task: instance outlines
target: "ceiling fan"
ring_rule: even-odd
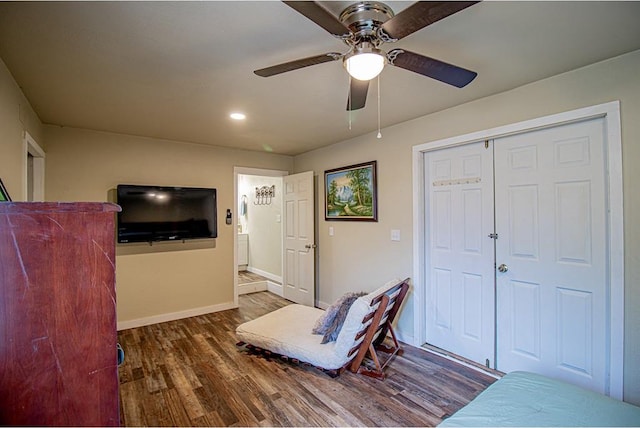
[[[342,59],[344,67],[352,77],[347,105],[347,110],[357,110],[365,106],[369,82],[381,72],[387,63],[440,81],[461,88],[467,85],[477,76],[475,72],[432,58],[402,49],[394,49],[386,53],[380,49],[382,44],[395,42],[433,23],[473,5],[479,1],[433,1],[417,2],[395,15],[392,9],[384,3],[363,1],[347,6],[337,18],[317,2],[307,1],[285,1],[283,2],[344,42],[350,48],[347,53],[332,52],[296,60],[256,70],[255,74],[262,77],[268,77],[310,66]]]

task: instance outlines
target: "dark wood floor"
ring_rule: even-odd
[[[238,274],[238,284],[244,284],[262,281],[266,281],[269,279],[265,277],[255,273],[250,272],[245,270],[246,271],[239,271]]]
[[[380,381],[347,372],[335,379],[307,365],[298,365],[248,354],[244,349],[236,346],[235,327],[241,323],[286,305],[287,301],[267,292],[261,292],[240,296],[240,308],[181,320],[121,331],[118,338],[125,351],[125,363],[119,368],[120,386],[121,424],[125,426],[433,426],[463,406],[495,380],[491,377],[416,348],[406,346],[404,355],[394,360],[387,369],[387,380]]]

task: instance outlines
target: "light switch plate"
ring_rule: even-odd
[[[400,241],[400,230],[394,229],[392,229],[391,232],[391,241]]]

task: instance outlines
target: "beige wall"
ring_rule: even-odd
[[[313,170],[319,177],[317,208],[319,221],[319,301],[331,302],[348,290],[371,290],[389,278],[412,276],[412,247],[412,147],[445,138],[620,99],[622,125],[625,237],[625,309],[624,396],[627,401],[640,404],[640,223],[637,218],[640,207],[640,193],[634,188],[640,179],[640,169],[636,165],[640,157],[640,50],[629,54],[493,96],[423,117],[382,130],[383,138],[378,140],[371,134],[295,157],[295,172]],[[323,172],[327,169],[372,160],[378,160],[379,206],[379,223],[325,222],[323,214]],[[413,304],[410,300],[401,313],[399,329],[404,337],[411,338],[413,334]],[[401,229],[401,242],[390,242],[390,229]],[[334,226],[334,237],[328,236],[328,226]]]
[[[233,195],[233,166],[283,170],[292,170],[292,157],[229,149],[52,126],[45,126],[47,146],[46,193],[50,201],[98,201],[113,200],[113,190],[119,184],[143,184],[218,188],[218,238],[214,240],[201,240],[184,243],[124,244],[117,246],[117,274],[118,324],[129,326],[143,319],[157,321],[170,314],[185,315],[230,307],[233,303],[233,278],[234,268],[233,247],[234,231],[231,226],[225,224],[224,214],[228,208],[234,212],[237,205]]]
[[[3,61],[0,59],[0,176],[13,201],[23,200],[25,187],[24,178],[26,165],[23,157],[25,150],[23,140],[25,130],[29,132],[39,145],[44,148],[44,140],[42,136],[42,124],[11,75]]]

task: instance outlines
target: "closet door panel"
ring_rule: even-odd
[[[607,313],[608,303],[606,213],[604,142],[603,119],[594,119],[583,122],[561,125],[495,140],[495,197],[497,234],[496,266],[505,265],[506,270],[496,272],[497,284],[497,368],[503,371],[528,370],[564,380],[606,394],[608,340]]]
[[[425,155],[425,188],[429,191],[425,210],[429,213],[428,240],[429,249],[426,256],[427,276],[430,285],[427,297],[427,318],[426,323],[427,343],[483,364],[487,361],[494,361],[494,272],[493,268],[494,250],[494,240],[487,235],[493,233],[493,194],[492,147],[483,142],[473,144],[430,152]]]

